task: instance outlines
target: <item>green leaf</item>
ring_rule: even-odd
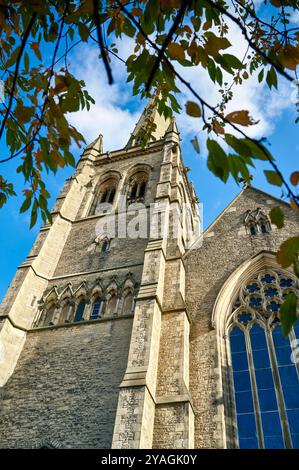
[[[281,176],[275,171],[265,170],[264,172],[267,179],[270,184],[275,185],[281,187],[283,183]]]
[[[282,326],[282,329],[284,336],[288,336],[291,330],[294,323],[296,322],[297,318],[297,297],[294,292],[290,292],[286,297],[283,303],[280,308],[280,318]]]
[[[204,46],[205,52],[209,55],[213,57],[214,57],[218,56],[221,49],[225,49],[231,46],[231,44],[227,38],[223,37],[217,37],[214,33],[209,31],[205,33],[206,38],[206,42]]]
[[[23,203],[20,209],[20,213],[22,213],[28,210],[31,204],[32,197],[32,193],[31,196],[27,197]]]
[[[5,64],[5,67],[3,68],[8,68],[12,66],[16,61],[18,57],[18,55],[20,51],[20,46],[18,46],[13,52],[10,56],[10,57]]]
[[[299,236],[295,236],[288,239],[284,242],[281,245],[277,254],[277,260],[280,265],[284,268],[290,266],[294,261],[295,257],[299,256],[298,255],[299,247]]]
[[[223,181],[226,182],[228,178],[229,172],[228,159],[224,151],[220,145],[214,140],[208,139],[207,143],[207,147],[209,151],[207,165],[210,170],[213,173]]]
[[[275,87],[277,90],[277,84],[278,86],[277,79],[277,75],[275,70],[274,67],[271,67],[269,71],[267,73],[266,79],[266,83],[267,83],[269,88]]]
[[[263,79],[264,75],[264,69],[263,69],[259,72],[258,77],[258,82],[261,83]]]
[[[240,70],[243,68],[243,64],[241,62],[236,56],[229,54],[223,54],[222,57],[225,61],[231,68]]]
[[[278,206],[276,206],[272,208],[269,215],[270,217],[271,222],[276,225],[279,229],[283,227],[284,225],[284,214],[280,207]]]
[[[82,41],[86,42],[89,36],[89,28],[83,23],[81,21],[78,25],[78,29],[80,37],[81,37]]]
[[[37,213],[36,211],[31,213],[30,224],[30,230],[36,223],[37,217]]]

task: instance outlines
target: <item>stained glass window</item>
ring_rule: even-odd
[[[93,320],[99,318],[100,314],[101,305],[101,301],[98,297],[94,302],[92,308],[92,310],[90,316],[90,320]]]
[[[86,302],[85,300],[81,300],[78,305],[75,316],[74,321],[77,322],[82,320],[83,319],[84,309],[85,311]]]
[[[296,349],[299,345],[299,322],[296,323],[288,339],[283,336],[279,318],[279,308],[286,293],[292,291],[298,294],[296,287],[297,279],[275,272],[262,272],[241,289],[238,297],[235,301],[229,324],[229,338],[231,358],[234,404],[237,432],[238,448],[264,448],[268,449],[283,448],[299,448],[299,351],[295,354]]]

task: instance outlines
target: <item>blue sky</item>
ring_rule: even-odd
[[[137,97],[132,97],[130,88],[126,83],[124,64],[117,61],[112,61],[115,83],[112,87],[108,87],[104,71],[97,57],[98,49],[92,44],[78,46],[69,58],[70,68],[79,77],[85,80],[88,89],[96,101],[89,114],[84,111],[70,117],[71,122],[81,131],[89,144],[99,133],[104,133],[104,150],[112,150],[121,148],[125,145],[144,106]],[[284,175],[288,177],[292,171],[298,170],[299,145],[298,136],[298,125],[295,124],[294,86],[281,80],[279,91],[271,94],[266,87],[258,87],[256,78],[245,82],[244,86],[235,90],[235,98],[227,110],[249,109],[254,118],[259,119],[259,124],[248,131],[254,137],[268,137],[271,151]],[[188,173],[195,186],[196,191],[203,205],[204,226],[207,227],[241,189],[232,179],[225,184],[210,173],[206,166],[205,137],[201,130],[201,123],[195,119],[188,117],[184,113],[176,117],[181,132],[182,148],[185,164],[193,169]],[[21,192],[24,182],[14,173],[19,161],[11,161],[1,168],[1,174],[15,185],[18,196],[11,199],[0,211],[0,302],[19,265],[26,257],[38,233],[40,224],[29,231],[29,213],[19,214],[19,208],[22,201]],[[216,86],[210,83],[203,71],[188,70],[181,72],[203,96],[215,104],[219,95]],[[62,169],[55,175],[49,174],[46,179],[47,186],[52,196],[50,205],[53,205],[66,177],[72,174],[73,169]],[[255,186],[277,197],[281,197],[281,190],[267,183],[262,171],[268,168],[267,164],[258,161],[257,168],[253,172]],[[196,155],[189,140],[197,134],[202,150],[200,155]],[[121,43],[119,53],[124,58],[132,46],[128,39]],[[234,51],[241,55],[244,45],[241,38],[235,41]],[[188,99],[193,99],[183,88],[179,99],[183,106]],[[8,153],[3,143],[0,149],[3,157]],[[82,150],[74,149],[77,160]]]

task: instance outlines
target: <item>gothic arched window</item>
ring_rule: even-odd
[[[115,313],[116,313],[117,301],[117,296],[115,291],[111,291],[108,295],[106,305],[105,311],[105,315],[111,315]]]
[[[83,317],[86,305],[86,301],[83,299],[81,299],[77,307],[75,316],[74,321],[74,322],[78,322],[84,319],[83,318]]]
[[[60,314],[59,323],[67,323],[71,321],[73,316],[74,306],[70,301],[66,301],[62,306]]]
[[[148,176],[147,172],[143,171],[139,171],[132,176],[129,182],[128,196],[128,203],[141,202],[143,202],[145,197]]]
[[[259,233],[263,233],[263,234],[267,233],[271,231],[271,225],[269,220],[267,216],[262,212],[260,208],[258,208],[254,210],[248,210],[246,213],[244,220],[245,227],[246,227],[248,232],[253,236],[257,235]]]
[[[134,299],[133,294],[131,290],[127,290],[124,294],[123,304],[122,309],[122,315],[127,315],[131,313],[132,313],[133,303]]]
[[[296,323],[287,339],[283,336],[279,318],[279,310],[284,297],[290,292],[298,293],[297,280],[291,276],[276,272],[264,271],[254,278],[242,288],[236,301],[228,325],[228,333],[230,349],[234,410],[236,422],[238,447],[243,448],[299,448],[299,362],[295,363],[292,347],[297,347],[299,336],[299,322]]]
[[[102,243],[101,248],[101,252],[108,252],[110,247],[110,242],[108,238],[105,238]]]
[[[108,204],[113,204],[117,186],[117,182],[114,178],[110,178],[103,183],[99,185],[99,186],[96,190],[95,195],[88,215],[94,215],[101,212],[106,209]]]
[[[53,325],[53,319],[56,307],[55,304],[51,304],[53,305],[46,306],[42,314],[41,319],[38,326],[48,326]]]
[[[99,297],[95,299],[93,303],[91,312],[90,317],[89,319],[92,320],[98,319],[100,317],[101,313],[102,300]]]

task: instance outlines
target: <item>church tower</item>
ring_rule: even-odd
[[[277,261],[276,254],[282,242],[298,233],[298,215],[287,203],[247,184],[200,237],[200,223],[196,197],[182,159],[179,133],[174,119],[165,120],[158,113],[153,100],[146,107],[125,147],[114,152],[104,152],[101,135],[84,150],[73,176],[67,180],[52,209],[53,223],[43,225],[29,255],[19,268],[0,309],[0,448],[160,448],[184,449],[197,448],[299,448],[299,321],[295,323],[288,338],[283,337],[280,321],[280,306],[289,293],[299,294],[299,282],[291,267],[282,268]],[[270,211],[277,206],[284,211],[284,227],[278,230],[269,217]],[[153,131],[153,138],[144,149],[143,143],[149,125]]]
[[[0,315],[0,447],[58,447],[137,448],[166,447],[165,429],[176,428],[169,446],[181,448],[192,448],[194,444],[194,414],[189,391],[189,336],[190,322],[185,305],[185,266],[183,258],[194,234],[199,233],[199,216],[196,197],[182,159],[179,134],[174,118],[166,120],[159,115],[153,100],[146,107],[125,148],[111,152],[103,152],[103,139],[101,135],[83,151],[73,176],[67,180],[52,210],[53,223],[43,226],[26,260],[21,264],[1,306]],[[140,144],[149,122],[154,125],[153,139],[144,150]]]

